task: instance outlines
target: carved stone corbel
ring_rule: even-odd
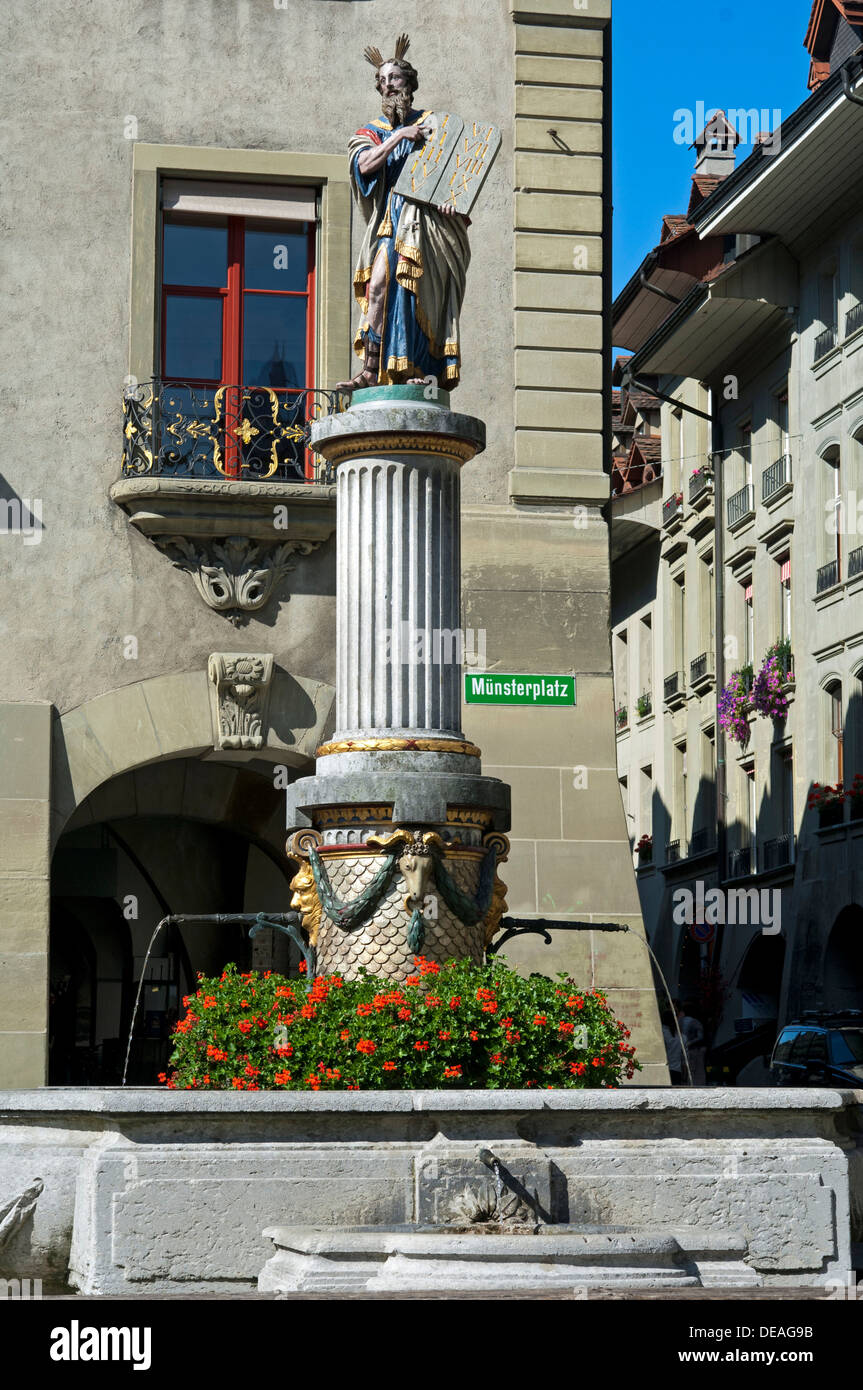
[[[273,595],[283,576],[295,567],[299,558],[310,553],[321,544],[321,540],[289,540],[276,545],[267,545],[244,536],[234,535],[220,539],[200,536],[189,537],[174,535],[153,537],[154,541],[176,567],[190,574],[200,595],[210,608],[225,615],[234,626],[238,626],[263,607]]]
[[[259,749],[263,746],[267,725],[267,717],[274,662],[272,653],[212,653],[207,661],[213,724],[214,748],[219,749]]]

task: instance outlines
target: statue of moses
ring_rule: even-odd
[[[459,318],[470,254],[466,228],[470,221],[449,203],[438,206],[409,200],[394,189],[406,161],[431,134],[434,112],[415,109],[412,101],[419,85],[417,71],[405,58],[410,39],[403,34],[396,44],[395,57],[385,62],[377,48],[366,48],[365,57],[376,69],[376,87],[382,98],[382,115],[359,129],[349,142],[350,177],[354,195],[367,226],[352,285],[361,313],[353,350],[364,359],[362,370],[349,381],[339,383],[336,389],[345,392],[379,384],[422,383],[433,377],[442,388],[452,390],[460,380]]]

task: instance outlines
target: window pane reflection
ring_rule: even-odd
[[[303,387],[306,383],[306,300],[277,296],[246,294],[244,308],[243,383],[267,386],[278,389]]]
[[[168,285],[202,286],[224,288],[227,282],[227,255],[228,235],[226,226],[200,225],[166,222],[164,230],[164,265],[163,282]]]
[[[188,379],[220,380],[222,367],[222,298],[168,295],[166,303],[165,344],[165,371],[167,376]]]
[[[297,224],[302,230],[289,230],[285,224],[247,226],[245,233],[245,285],[247,289],[306,292],[307,287],[308,265],[308,238],[306,232],[307,224]]]

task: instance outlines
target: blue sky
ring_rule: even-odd
[[[807,96],[809,57],[802,45],[813,0],[708,0],[700,5],[691,0],[670,0],[645,5],[644,0],[613,0],[613,178],[614,198],[613,291],[616,296],[648,250],[657,243],[662,214],[686,211],[695,152],[674,140],[676,109],[695,111],[699,100],[705,108],[765,109],[772,129],[774,108],[780,109],[784,120]],[[738,163],[752,148],[739,146]]]

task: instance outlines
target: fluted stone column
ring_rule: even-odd
[[[417,938],[432,959],[467,954],[478,960],[504,909],[504,886],[496,877],[494,903],[477,921],[465,921],[435,894],[435,875],[444,872],[464,893],[483,901],[483,864],[506,859],[510,788],[482,774],[479,748],[467,742],[461,730],[460,469],[485,447],[483,422],[451,411],[446,393],[429,402],[422,387],[396,386],[355,392],[350,409],[313,425],[312,447],[336,467],[338,490],[337,561],[337,726],[331,739],[317,750],[316,775],[291,784],[287,793],[288,828],[296,831],[290,850],[298,859],[314,851],[294,882],[295,902],[318,949],[318,969],[352,974],[362,966],[398,979],[411,971]],[[399,868],[374,911],[357,928],[337,924],[320,895],[321,874],[340,903],[349,902],[372,883],[386,855],[398,855]],[[420,925],[416,914],[429,897],[435,911]]]
[[[337,730],[335,740],[395,733],[460,737],[461,663],[451,660],[454,636],[460,628],[460,539],[459,534],[460,460],[442,454],[404,453],[346,459],[338,468]]]

